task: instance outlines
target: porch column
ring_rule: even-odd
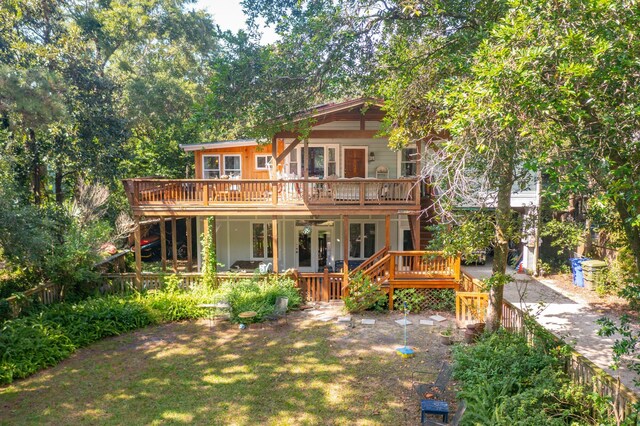
[[[161,252],[161,256],[162,272],[166,272],[167,263],[166,252],[166,220],[163,216],[160,219],[160,234]]]
[[[348,296],[349,272],[349,267],[348,263],[349,257],[349,220],[347,215],[344,215],[343,218],[343,285],[342,283],[343,291],[343,296]]]
[[[308,139],[304,139],[304,161],[301,163],[304,168],[304,177],[305,181],[303,185],[303,195],[305,204],[308,200],[308,185],[309,173],[308,166],[310,162],[309,155]]]
[[[273,214],[272,219],[272,239],[273,261],[273,270],[276,275],[279,271],[279,269],[278,262],[279,264],[278,251],[278,225],[277,216]]]
[[[192,235],[192,217],[185,218],[186,224],[186,233],[187,255],[187,272],[192,272],[192,244],[193,240]]]
[[[142,268],[141,245],[141,233],[139,216],[135,216],[134,220],[135,222],[134,239],[135,261],[136,269],[135,284],[137,289],[141,289],[142,285],[142,281],[141,277],[142,273]]]
[[[177,218],[173,217],[171,218],[172,236],[171,234],[172,240],[172,258],[173,272],[176,273],[178,272],[177,267],[177,226],[176,219]]]
[[[390,215],[386,215],[385,218],[385,248],[390,251],[390,235],[391,231],[390,226]]]
[[[415,214],[413,215],[408,215],[408,218],[411,229],[413,245],[415,250],[420,250],[420,214]]]

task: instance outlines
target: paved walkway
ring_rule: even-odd
[[[603,316],[598,310],[592,307],[584,300],[572,294],[568,294],[554,284],[553,280],[545,279],[536,279],[524,274],[515,274],[515,282],[505,286],[504,295],[505,299],[522,309],[529,310],[537,319],[540,324],[570,344],[579,352],[614,377],[620,377],[621,382],[640,395],[640,387],[635,386],[633,382],[635,376],[633,372],[622,366],[616,371],[611,370],[610,366],[612,362],[612,348],[615,338],[607,338],[596,335],[599,328],[595,321]],[[462,269],[477,279],[488,278],[491,274],[491,265],[483,266],[467,266]],[[613,314],[609,316],[618,319]]]

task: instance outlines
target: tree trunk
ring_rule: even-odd
[[[509,248],[509,229],[512,221],[511,200],[512,178],[512,170],[506,166],[502,174],[497,196],[496,221],[496,228],[494,256],[492,271],[492,277],[498,277],[503,276],[506,272],[507,263]],[[496,280],[491,286],[489,290],[489,303],[487,311],[486,324],[486,328],[488,332],[494,332],[500,329],[502,313],[503,293],[504,287],[501,280]]]
[[[34,204],[39,205],[42,199],[41,188],[41,175],[40,162],[35,131],[33,129],[29,129],[28,134],[29,134],[28,143],[28,149],[31,153],[31,158],[32,162],[31,166],[32,172],[32,189],[34,197]]]
[[[62,188],[63,174],[62,169],[59,165],[56,169],[55,176],[55,195],[56,203],[58,204],[62,204],[64,200],[63,192]]]
[[[624,231],[628,241],[629,247],[634,257],[636,272],[640,272],[640,229],[632,224],[632,217],[628,210],[630,210],[627,202],[621,199],[617,199],[615,204],[623,226]]]

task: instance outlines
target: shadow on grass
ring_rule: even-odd
[[[183,322],[148,328],[137,332],[102,341],[82,350],[57,366],[0,390],[0,423],[97,424],[187,424],[414,424],[417,417],[409,408],[407,389],[398,386],[398,371],[407,366],[398,366],[396,358],[372,349],[366,339],[355,339],[351,347],[333,336],[340,330],[333,324],[309,323],[296,318],[285,327],[257,326],[243,332],[230,325],[210,328],[206,322]]]

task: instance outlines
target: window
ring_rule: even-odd
[[[203,155],[203,178],[208,179],[214,179],[220,177],[220,159],[219,155]]]
[[[252,259],[260,259],[271,258],[273,257],[272,236],[272,223],[252,223]]]
[[[336,152],[336,148],[332,147],[327,147],[327,176],[336,175],[337,175],[337,167]]]
[[[298,158],[296,149],[294,149],[290,152],[289,157],[289,171],[290,173],[298,175],[298,162],[297,158]]]
[[[375,233],[376,225],[373,223],[351,223],[349,229],[349,257],[358,259],[363,258],[367,258],[373,255],[375,252],[376,243],[375,238]]]
[[[241,155],[224,155],[224,174],[231,176],[241,176]]]
[[[417,148],[403,148],[400,153],[399,176],[416,176],[418,172],[417,168],[419,159],[418,157]]]
[[[338,147],[334,145],[329,146],[313,146],[308,148],[309,157],[308,166],[308,173],[309,177],[323,178],[332,175],[338,175]],[[289,153],[289,172],[304,177],[304,170],[305,158],[304,147],[298,146]]]
[[[268,155],[258,155],[258,153],[255,157],[256,164],[255,166],[256,170],[268,170],[269,168],[270,156]]]
[[[308,150],[309,154],[308,169],[308,177],[324,177],[325,169],[325,147],[309,147]],[[305,152],[303,148],[301,151],[301,161],[303,165],[306,163],[304,154]]]

